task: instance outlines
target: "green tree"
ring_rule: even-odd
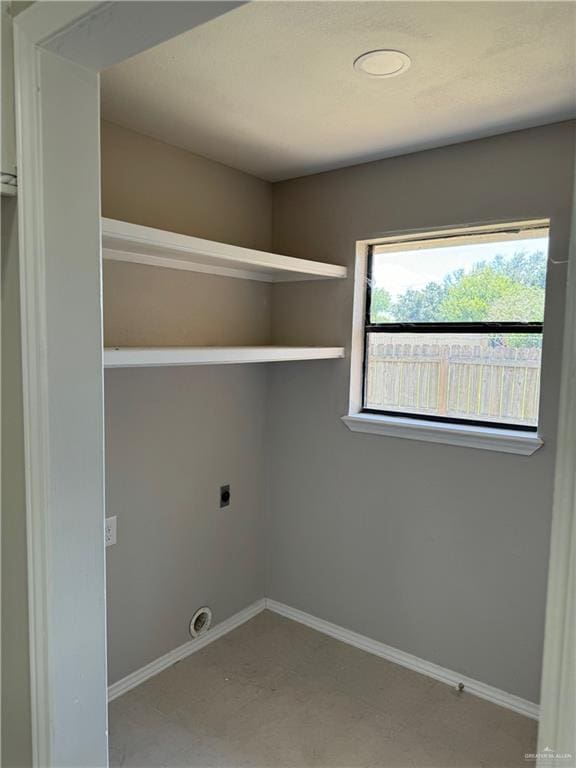
[[[489,308],[487,320],[496,322],[502,320],[522,322],[534,322],[543,321],[545,293],[543,288],[514,283],[505,294],[493,302]]]
[[[391,320],[391,315],[392,301],[391,296],[385,288],[381,287],[373,287],[371,294],[370,309],[371,321],[377,323],[387,322]]]
[[[505,296],[498,300],[490,307],[488,320],[497,321],[503,318],[520,322],[527,322],[542,321],[544,313],[545,292],[543,288],[515,283],[513,289]],[[501,343],[509,347],[521,348],[542,346],[542,334],[515,334],[501,337]]]
[[[546,278],[547,260],[545,254],[541,251],[537,251],[530,253],[522,252],[518,252],[508,259],[505,259],[502,255],[498,255],[489,263],[495,270],[511,278],[516,282],[526,286],[532,287],[545,288]]]
[[[439,320],[439,310],[446,293],[445,287],[439,283],[431,282],[423,289],[419,290],[409,289],[399,297],[393,308],[393,312],[395,317],[398,322],[433,322]]]
[[[510,277],[494,269],[491,265],[482,264],[475,267],[471,271],[449,287],[439,309],[440,320],[450,322],[468,322],[489,321],[492,307],[496,305],[502,313],[498,320],[514,320],[514,298],[517,294],[517,283]]]
[[[409,289],[392,304],[388,293],[382,287],[383,295],[379,300],[378,313],[381,323],[393,319],[399,322],[415,322],[538,321],[543,319],[547,259],[541,250],[530,253],[519,252],[508,258],[498,254],[490,260],[476,263],[470,272],[460,269],[447,274],[441,282],[431,282],[422,289]],[[373,309],[373,319],[377,318]]]

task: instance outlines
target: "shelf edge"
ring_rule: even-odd
[[[258,363],[299,361],[343,358],[345,354],[345,347],[232,347],[198,347],[194,348],[104,348],[104,368],[176,366]]]
[[[204,239],[107,218],[102,218],[102,238],[104,258],[149,264],[176,269],[187,269],[218,274],[215,270],[232,270],[231,276],[270,282],[280,282],[325,279],[344,279],[347,275],[347,268],[339,265],[297,258]],[[204,263],[202,259],[228,261],[225,265]],[[149,248],[153,253],[145,253]]]

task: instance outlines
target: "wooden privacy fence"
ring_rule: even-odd
[[[541,349],[536,347],[481,346],[454,344],[391,344],[370,340],[367,367],[367,407],[490,421],[502,421],[533,426],[537,425],[540,380]]]

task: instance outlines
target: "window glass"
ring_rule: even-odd
[[[498,322],[507,321],[530,322],[543,322],[548,242],[547,238],[538,238],[496,242],[460,244],[455,246],[422,248],[395,252],[374,247],[372,259],[372,281],[370,321],[374,323],[395,322]]]
[[[502,424],[536,426],[538,415],[542,338],[541,334],[369,333],[367,339],[366,392],[366,409],[442,417],[450,420],[463,419]]]
[[[367,287],[368,312],[365,334],[364,410],[417,418],[533,430],[537,428],[539,404],[543,325],[548,251],[547,226],[527,227],[514,232],[454,232],[417,240],[373,245],[370,252]]]

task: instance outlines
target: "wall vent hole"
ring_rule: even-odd
[[[189,629],[190,635],[194,638],[206,632],[211,625],[212,615],[210,608],[206,607],[202,607],[195,612],[190,622]]]

